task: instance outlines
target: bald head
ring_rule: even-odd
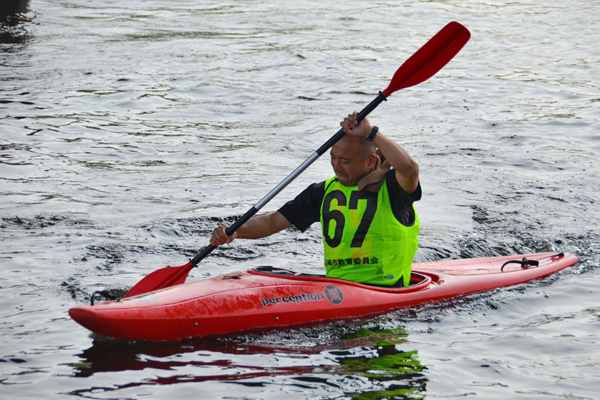
[[[371,142],[369,142],[363,138],[348,135],[344,135],[334,146],[335,147],[337,146],[340,150],[344,149],[345,152],[354,150],[358,152],[357,154],[360,154],[362,160],[366,160],[369,156],[377,154],[377,147]]]

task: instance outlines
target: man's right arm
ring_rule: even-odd
[[[254,217],[249,220],[236,231],[233,235],[229,236],[226,235],[226,227],[222,225],[216,228],[213,232],[211,239],[211,245],[216,246],[230,243],[236,238],[243,238],[256,239],[266,237],[278,232],[291,226],[292,224],[278,211],[275,212]]]
[[[216,247],[217,246],[230,243],[236,238],[248,238],[255,239],[268,236],[294,225],[303,232],[313,223],[319,221],[320,217],[320,205],[324,196],[324,182],[311,184],[293,200],[287,203],[277,211],[272,213],[258,216],[252,218],[243,225],[231,236],[226,235],[226,226],[218,226],[213,232],[211,240],[211,244]]]

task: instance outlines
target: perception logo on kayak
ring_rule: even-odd
[[[314,293],[310,294],[306,292],[300,295],[276,297],[270,298],[262,298],[260,300],[264,308],[271,304],[290,303],[300,304],[301,302],[318,301],[324,301],[326,297],[331,303],[336,305],[341,303],[343,300],[343,294],[341,290],[334,286],[327,286],[325,289],[325,293]]]
[[[342,291],[338,288],[334,286],[327,286],[325,289],[325,294],[330,302],[337,305],[343,302],[343,295]]]

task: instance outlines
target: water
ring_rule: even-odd
[[[0,239],[0,397],[5,398],[63,398],[124,399],[176,397],[218,399],[450,398],[463,397],[530,399],[553,398],[593,399],[599,391],[598,221],[600,94],[597,2],[592,0],[492,1],[287,2],[281,1],[33,1],[2,11],[0,54]],[[544,280],[438,305],[397,312],[366,320],[167,344],[117,343],[94,338],[67,316],[70,306],[86,303],[94,290],[131,286],[156,268],[182,264],[208,244],[209,234],[218,223],[229,224],[245,212],[335,132],[343,115],[368,105],[402,63],[442,27],[454,19],[471,29],[472,39],[459,55],[430,81],[394,94],[372,114],[371,121],[404,147],[420,162],[424,196],[418,207],[423,227],[417,261],[555,250],[574,253],[581,259],[576,267]],[[293,230],[259,241],[239,241],[210,255],[190,276],[193,280],[259,265],[275,265],[305,272],[319,272],[322,254],[317,226],[302,234]],[[331,176],[328,160],[324,156],[263,209],[273,211],[312,182]]]

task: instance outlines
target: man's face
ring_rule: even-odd
[[[345,136],[333,146],[330,153],[331,157],[331,164],[336,175],[340,183],[345,186],[353,186],[357,184],[359,180],[368,174],[374,165],[370,157],[366,157],[360,147],[356,142],[356,138]]]

